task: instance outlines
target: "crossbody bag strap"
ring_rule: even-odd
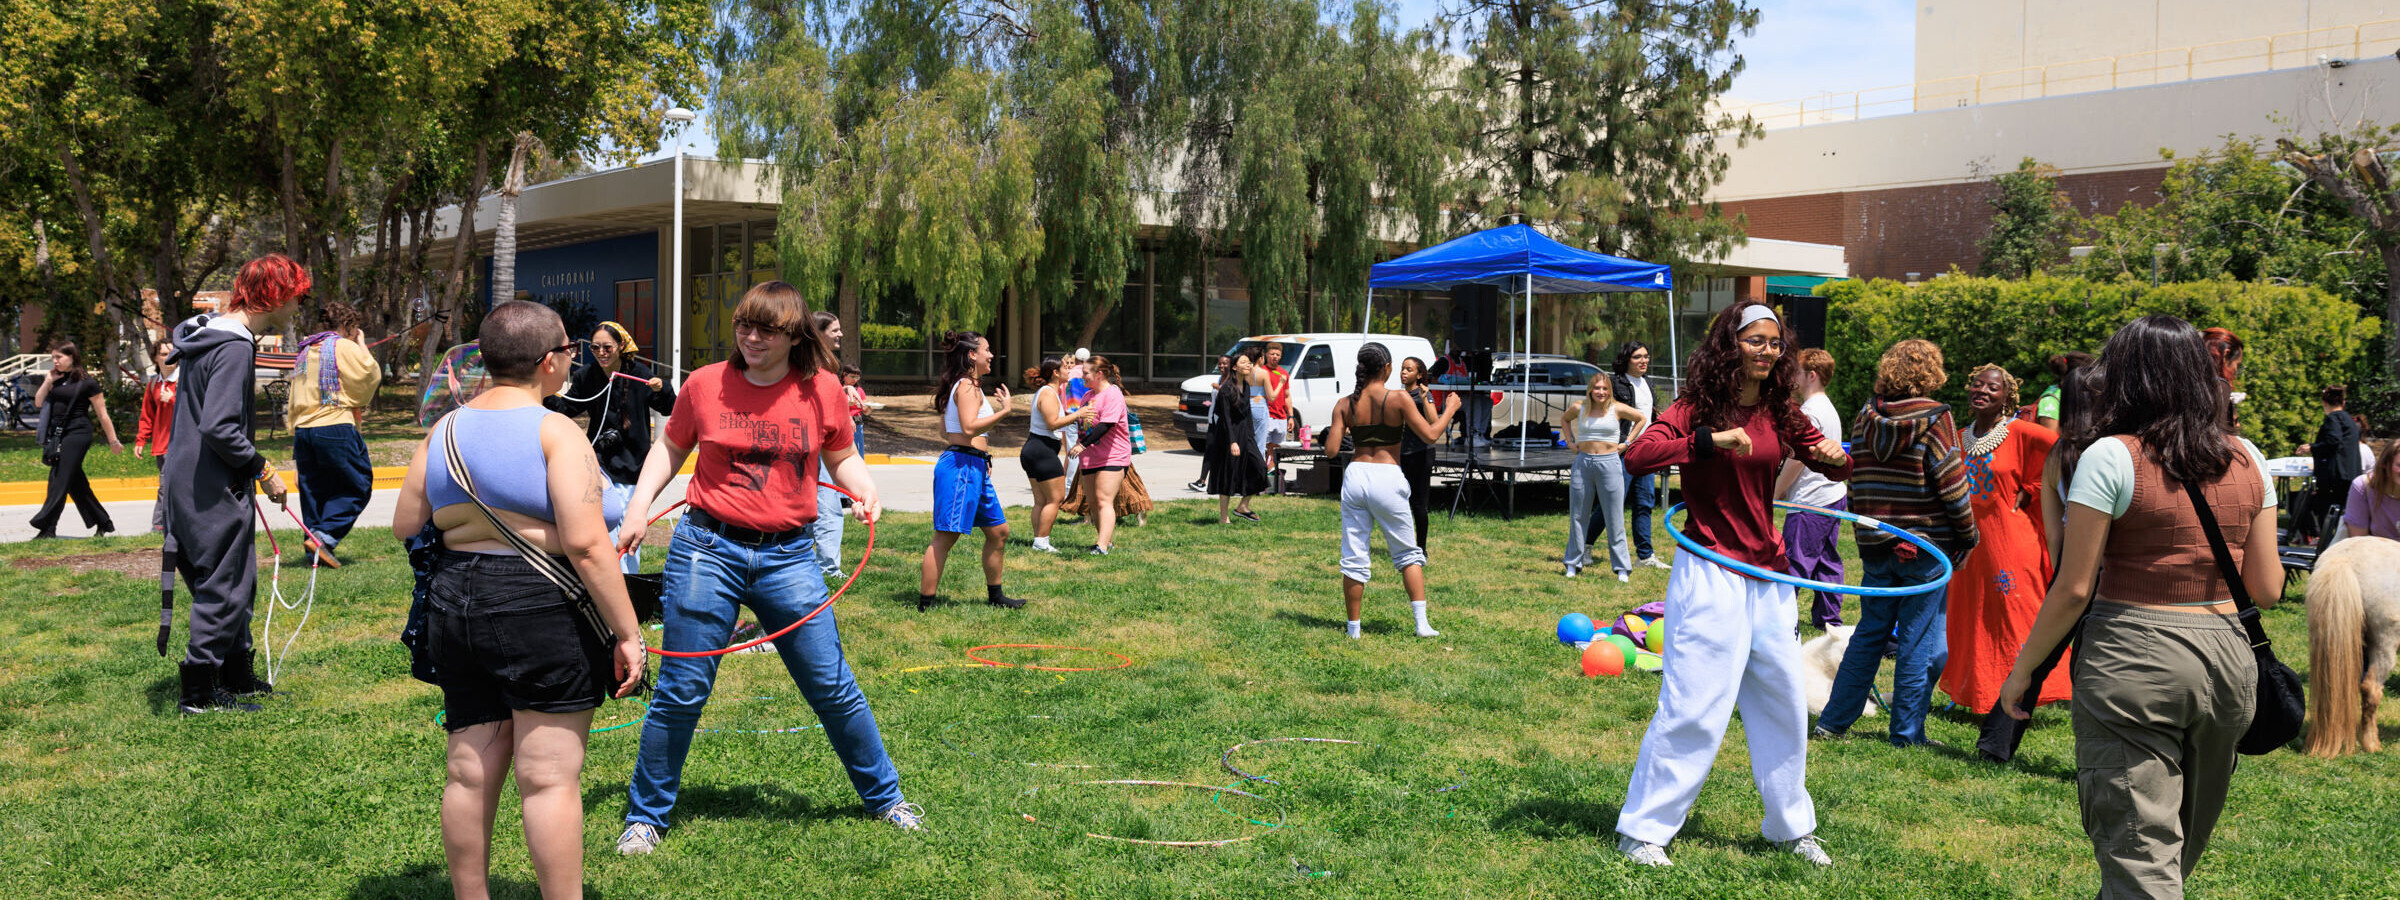
[[[2233,561],[2228,546],[2212,508],[2205,500],[2200,488],[2195,482],[2185,481],[2184,488],[2209,539],[2214,557],[2221,574],[2226,580],[2237,606],[2237,614],[2253,647],[2269,647],[2271,643],[2260,621],[2260,613],[2251,598],[2241,573]]]
[[[581,611],[603,643],[614,642],[616,636],[599,614],[596,606],[578,577],[529,540],[508,526],[480,498],[455,442],[455,421],[447,421],[443,430],[445,458],[452,478],[469,497],[490,524],[530,567],[568,596],[572,605]]]

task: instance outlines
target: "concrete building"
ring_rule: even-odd
[[[1769,130],[1763,138],[1733,152],[1729,176],[1712,197],[1747,218],[1752,237],[1842,245],[1852,275],[1913,280],[1976,267],[1989,220],[1987,179],[2029,157],[2061,170],[2060,186],[2083,214],[2113,213],[2126,203],[2153,203],[2169,162],[2161,152],[2188,156],[2221,146],[2227,136],[2309,135],[2400,118],[2400,2],[2355,0],[1922,0],[1917,11],[1916,84],[1793,101],[1729,107],[1754,114]]]

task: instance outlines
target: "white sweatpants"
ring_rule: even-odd
[[[1424,565],[1425,555],[1416,542],[1408,481],[1397,464],[1351,462],[1345,468],[1341,498],[1342,542],[1341,572],[1344,578],[1364,584],[1371,579],[1369,540],[1375,527],[1382,528],[1387,550],[1395,570]]]
[[[1814,832],[1817,822],[1805,785],[1807,720],[1795,616],[1795,592],[1791,586],[1746,578],[1690,552],[1676,554],[1665,599],[1666,642],[1663,675],[1657,708],[1642,741],[1616,832],[1643,842],[1666,845],[1680,830],[1716,757],[1736,705],[1743,715],[1754,780],[1766,810],[1761,831],[1770,840],[1791,840]]]

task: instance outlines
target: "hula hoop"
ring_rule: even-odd
[[[1374,747],[1373,743],[1351,740],[1308,737],[1284,737],[1246,741],[1229,747],[1220,757],[1220,764],[1224,769],[1247,782],[1254,782],[1284,786],[1283,782],[1242,770],[1233,764],[1232,758],[1242,748],[1258,745],[1281,743],[1303,743],[1349,745],[1363,747]],[[1459,790],[1467,784],[1463,780],[1458,783],[1431,791],[1437,794]],[[1402,795],[1410,793],[1403,789]]]
[[[1946,553],[1928,539],[1875,518],[1846,511],[1784,501],[1775,501],[1777,507],[1820,514],[1868,526],[1907,541],[1928,553],[1939,563],[1940,571],[1932,581],[1915,585],[1876,587],[1824,582],[1771,571],[1729,558],[1692,540],[1674,525],[1674,515],[1685,508],[1683,503],[1673,504],[1666,512],[1662,526],[1683,551],[1692,553],[1731,571],[1754,579],[1790,585],[1796,589],[1812,589],[1820,592],[1861,596],[1909,596],[1943,588],[1952,577],[1953,567]]]
[[[849,577],[816,608],[783,628],[743,643],[709,651],[673,651],[652,647],[644,647],[649,653],[663,657],[678,658],[703,658],[723,656],[773,641],[790,633],[826,611],[845,594],[863,573],[874,549],[876,524],[871,521],[867,523],[867,540],[858,563],[852,568]],[[648,524],[653,524],[668,513],[686,504],[680,501],[650,519]],[[845,490],[830,484],[819,485],[854,500],[860,499]]]
[[[981,758],[981,754],[960,746],[950,740],[948,734],[964,721],[955,721],[947,724],[937,732],[937,739],[947,747],[971,757]],[[1082,764],[1027,762],[1017,759],[1015,762],[1028,767],[1062,769],[1096,769],[1100,766]],[[1058,717],[1047,715],[1028,715],[1016,718],[1046,720],[1053,720]],[[1007,761],[994,754],[993,761]]]
[[[586,735],[606,733],[637,725],[646,720],[647,712],[646,707],[644,713],[630,721],[607,727],[588,729]],[[446,710],[437,710],[433,720],[437,726],[446,726]]]
[[[968,649],[965,655],[969,659],[989,667],[1014,668],[1055,672],[1085,672],[1110,671],[1131,667],[1134,663],[1133,658],[1124,654],[1093,648],[1053,645],[1004,643],[978,646]],[[1106,654],[1122,661],[1115,666],[1097,667],[1061,667],[1026,664],[1010,664],[991,660],[975,655],[980,651],[991,649],[1037,649],[1066,650]]]
[[[1042,827],[1094,839],[1141,845],[1193,848],[1214,848],[1252,840],[1260,835],[1254,834],[1231,838],[1191,841],[1167,841],[1132,838],[1088,832],[1076,832],[1041,821],[1020,809],[1016,812],[1027,822]],[[1169,787],[1205,790],[1244,797],[1274,806],[1278,817],[1275,824],[1264,827],[1280,828],[1286,817],[1282,806],[1265,797],[1230,787],[1180,782],[1144,780],[1093,780],[1067,783],[1050,787],[1110,785]],[[1032,795],[1045,788],[1036,786],[1021,793],[1020,798]]]

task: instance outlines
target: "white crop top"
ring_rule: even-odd
[[[1572,426],[1573,439],[1575,443],[1594,441],[1617,443],[1621,442],[1623,435],[1623,422],[1613,413],[1597,416],[1580,416],[1575,419]]]
[[[952,388],[953,398],[952,402],[945,404],[944,427],[946,433],[966,434],[967,432],[960,419],[958,406],[954,399],[955,383]],[[988,398],[982,396],[978,388],[979,406],[979,415],[990,415],[992,408]],[[1038,421],[1040,417],[1037,411],[1034,418]]]
[[[1044,385],[1038,390],[1033,402],[1030,419],[1030,433],[1037,436],[1052,438],[1058,437],[1055,430],[1050,427],[1042,410],[1042,398],[1057,393],[1059,389],[1050,385]]]

